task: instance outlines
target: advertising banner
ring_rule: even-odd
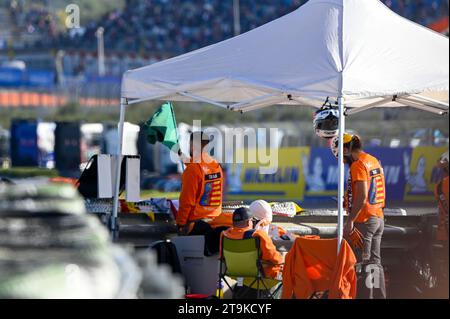
[[[55,72],[51,71],[28,71],[28,80],[27,84],[30,86],[37,87],[45,87],[47,88],[53,86],[55,83]]]
[[[302,160],[303,164],[303,176],[305,180],[305,197],[308,199],[316,199],[336,197],[337,195],[338,179],[338,161],[331,152],[329,148],[311,148],[310,156],[303,156]],[[345,180],[347,180],[348,172],[348,168],[345,166]]]
[[[252,200],[256,199],[275,200],[294,200],[298,201],[303,200],[305,182],[302,176],[302,157],[309,155],[309,148],[305,147],[300,147],[296,148],[283,148],[278,150],[278,168],[274,174],[261,174],[260,167],[263,166],[260,162],[253,163],[249,163],[248,158],[242,163],[237,163],[224,165],[227,177],[226,182],[228,186],[228,193],[227,200]],[[253,150],[245,150],[247,155],[252,152],[256,152]]]
[[[383,167],[385,175],[386,189],[386,201],[399,201],[403,200],[406,183],[406,179],[404,167],[404,158],[406,157],[410,158],[412,150],[411,148],[399,148],[377,147],[372,148],[367,148],[365,151],[378,159]]]
[[[26,76],[25,71],[21,70],[17,68],[5,67],[0,67],[0,86],[10,87],[17,86],[21,86],[25,84],[26,80]]]
[[[430,201],[434,200],[434,188],[436,183],[440,178],[441,173],[436,164],[442,153],[449,149],[446,147],[441,147],[421,146],[413,149],[411,156],[403,156],[404,166],[403,165],[406,182],[404,190],[404,200],[417,202],[420,201]]]
[[[49,87],[55,84],[55,71],[39,70],[22,70],[18,68],[6,67],[0,67],[0,86],[9,87],[24,87],[28,86],[39,87]]]
[[[256,199],[301,201],[306,200],[329,200],[337,197],[338,177],[338,162],[328,148],[295,147],[278,149],[278,170],[273,174],[261,174],[259,170],[260,164],[256,163],[229,164],[224,166],[226,171],[228,190],[229,190],[227,200],[252,200]],[[437,168],[436,163],[442,153],[446,151],[446,147],[418,147],[414,149],[407,147],[397,148],[379,147],[367,148],[365,151],[379,159],[384,170],[386,181],[386,201],[408,201],[421,202],[434,201],[433,191],[436,183],[442,176],[441,170]],[[348,167],[345,166],[345,181],[348,177]]]

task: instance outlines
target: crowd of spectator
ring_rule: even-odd
[[[104,36],[106,49],[122,51],[168,52],[176,54],[188,51],[229,38],[234,35],[233,20],[233,0],[131,0],[127,0],[124,9],[111,12],[102,17],[98,23],[90,23],[83,34],[65,38],[65,44],[90,49],[95,48],[95,32],[100,25],[106,30]],[[241,32],[247,31],[298,8],[306,0],[240,0]]]
[[[97,43],[95,32],[101,25],[105,30],[104,34],[105,50],[110,51],[174,55],[187,52],[234,36],[233,17],[233,0],[127,0],[123,9],[109,12],[97,21],[93,21],[84,26],[82,32],[64,32],[57,34],[51,14],[44,9],[36,9],[24,12],[20,5],[23,0],[12,0],[11,11],[17,22],[27,32],[41,33],[44,40],[35,44],[42,47],[51,44],[58,47],[91,50],[95,50]],[[306,2],[306,0],[240,0],[241,32],[245,32],[277,18],[294,10]],[[448,16],[448,0],[382,0],[386,5],[401,15],[420,24],[427,25],[444,16]]]
[[[382,0],[388,7],[399,14],[408,19],[426,26],[445,16],[448,16],[449,4],[449,0]]]
[[[16,33],[28,35],[34,35],[37,40],[35,44],[39,46],[49,46],[53,44],[57,41],[59,35],[56,26],[56,17],[47,9],[46,0],[37,6],[26,6],[26,0],[11,0],[9,7],[10,16],[14,25],[15,31]]]

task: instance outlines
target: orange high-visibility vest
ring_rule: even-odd
[[[383,168],[378,160],[369,154],[362,152],[358,160],[353,163],[350,167],[350,171],[345,202],[349,213],[350,213],[353,201],[354,185],[356,181],[363,181],[367,183],[368,194],[367,195],[367,200],[355,220],[358,223],[365,223],[371,216],[383,218],[383,209],[385,205],[386,196],[385,191],[385,180]]]
[[[202,219],[211,218],[215,218],[221,214],[222,206],[223,182],[223,172],[219,163],[207,154],[205,152],[202,156],[202,161],[198,163],[194,162],[188,163],[182,177],[182,189],[180,195],[179,209],[176,218],[177,225],[185,225],[190,222]]]

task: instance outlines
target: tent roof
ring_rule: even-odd
[[[405,105],[432,110],[438,113],[448,111],[449,61],[449,41],[447,37],[400,17],[378,0],[311,0],[296,11],[239,36],[189,53],[148,66],[126,72],[122,84],[122,97],[137,101],[156,99],[176,101],[201,101],[241,111],[247,111],[275,104],[287,104],[320,106],[327,97],[335,98],[343,96],[348,107],[400,106]],[[428,97],[417,96],[424,92]]]

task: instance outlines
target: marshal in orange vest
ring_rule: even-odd
[[[351,212],[352,199],[352,195],[354,192],[354,183],[358,181],[363,181],[367,183],[368,194],[366,202],[355,220],[356,223],[364,223],[371,217],[375,217],[384,218],[383,209],[385,205],[386,196],[385,191],[385,179],[383,169],[379,161],[371,155],[364,152],[361,152],[359,159],[351,164],[349,178],[347,188],[345,204],[347,210]]]
[[[193,161],[186,164],[186,168],[182,177],[182,187],[180,197],[180,206],[176,218],[177,226],[183,226],[191,222],[202,219],[213,219],[217,217],[221,214],[222,207],[223,181],[223,172],[219,163],[213,158],[204,152],[199,161]]]

